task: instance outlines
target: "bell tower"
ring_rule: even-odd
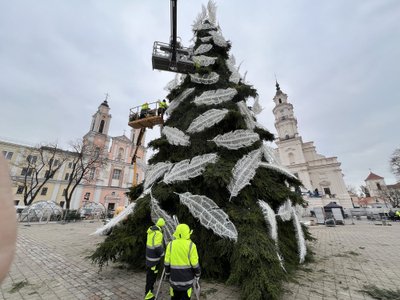
[[[278,82],[276,82],[276,93],[273,99],[275,103],[275,107],[274,107],[273,111],[275,118],[275,126],[278,133],[278,140],[281,141],[290,139],[298,137],[299,135],[298,133],[297,120],[294,115],[293,106],[292,104],[288,102],[288,98],[287,94],[283,93],[280,88]]]
[[[106,99],[102,102],[98,108],[97,112],[92,116],[92,121],[90,131],[92,131],[101,134],[108,135],[109,127],[111,119],[111,114],[109,114],[110,108],[107,101],[108,95],[107,95]]]

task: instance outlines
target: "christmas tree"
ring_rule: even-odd
[[[149,163],[144,183],[131,189],[130,197],[133,201],[126,210],[113,221],[112,225],[130,214],[97,249],[91,258],[101,266],[110,261],[122,261],[137,269],[144,268],[145,258],[145,234],[147,229],[158,217],[166,219],[165,238],[168,243],[178,222],[188,224],[193,231],[192,239],[197,245],[203,277],[241,286],[242,299],[274,299],[280,296],[282,282],[305,260],[306,252],[305,240],[308,236],[300,224],[297,211],[303,201],[297,190],[301,183],[275,160],[274,151],[265,143],[273,141],[273,135],[256,121],[255,115],[260,112],[257,91],[240,75],[233,56],[228,55],[232,44],[224,38],[216,21],[216,5],[210,1],[193,25],[195,40],[193,61],[195,65],[195,73],[180,78],[169,84],[170,92],[167,97],[171,103],[166,112],[169,116],[162,129],[161,137],[148,144],[156,151]],[[250,109],[247,102],[254,98],[254,104]]]

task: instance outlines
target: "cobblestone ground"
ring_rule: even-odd
[[[0,289],[0,299],[88,299],[92,300],[105,299],[142,299],[145,282],[145,274],[129,272],[114,265],[105,268],[99,274],[97,266],[91,264],[85,257],[91,253],[98,242],[102,241],[105,237],[89,236],[101,223],[80,222],[65,225],[57,224],[33,225],[29,227],[20,224],[16,256],[10,272]],[[310,227],[310,231],[317,240],[310,245],[315,253],[315,261],[304,266],[292,282],[285,285],[286,292],[282,299],[371,299],[362,293],[365,285],[372,284],[379,288],[396,289],[400,284],[400,261],[397,256],[400,246],[400,223],[394,223],[390,226],[378,226],[366,221],[360,221],[353,225],[338,226],[331,228],[320,226]],[[239,299],[238,288],[202,281],[202,299],[222,300],[227,299]],[[167,299],[167,284],[163,284],[161,299]]]

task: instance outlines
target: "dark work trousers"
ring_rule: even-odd
[[[148,292],[148,291],[152,291],[154,294],[154,285],[156,281],[159,269],[160,264],[157,264],[157,265],[151,268],[150,267],[146,267],[147,272],[146,277],[146,281],[145,294],[149,293]]]
[[[171,300],[190,300],[190,296],[189,298],[187,289],[186,291],[178,291],[174,290],[174,292],[173,290],[174,296],[171,296]]]

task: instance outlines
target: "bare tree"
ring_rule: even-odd
[[[367,197],[371,197],[370,194],[370,193],[367,187],[362,185],[360,187],[361,192],[360,196]]]
[[[400,148],[397,148],[393,153],[390,159],[390,164],[394,175],[395,174],[400,180]]]
[[[70,157],[72,157],[71,167],[71,171],[68,179],[67,180],[67,185],[65,189],[64,198],[65,196],[66,209],[69,210],[72,197],[78,185],[83,181],[90,182],[96,179],[96,175],[107,163],[107,156],[104,148],[97,147],[94,145],[88,144],[84,144],[82,140],[80,140],[71,144],[73,149],[72,153]]]
[[[393,187],[393,188],[389,186],[387,188],[383,189],[379,192],[380,194],[380,198],[382,198],[383,199],[385,203],[387,203],[391,204],[392,207],[397,208],[395,207],[400,207],[400,189]]]
[[[59,149],[57,144],[49,144],[49,145],[34,147],[24,153],[22,161],[18,165],[21,169],[21,175],[16,177],[16,183],[23,186],[23,200],[25,205],[30,205],[35,199],[44,185],[49,181],[62,166],[66,160],[66,156],[65,151]]]

